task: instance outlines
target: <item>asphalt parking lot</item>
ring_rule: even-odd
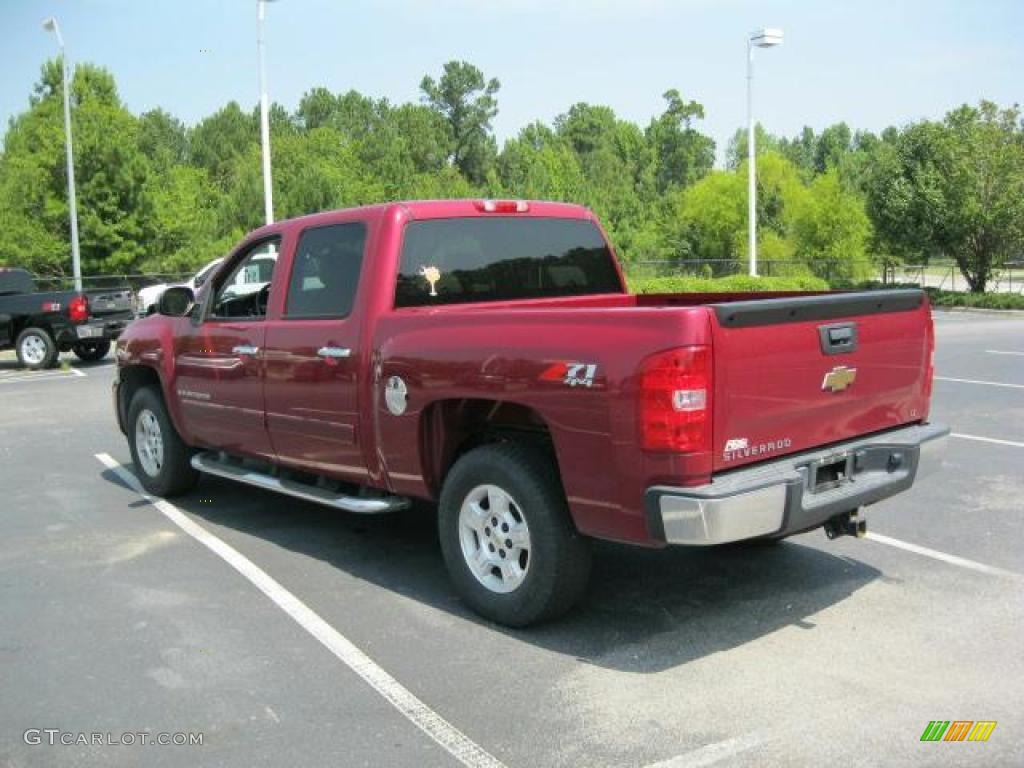
[[[461,605],[448,584],[430,516],[420,511],[363,519],[206,477],[191,495],[156,507],[123,481],[129,448],[113,421],[109,393],[112,361],[32,375],[0,360],[0,764],[7,766],[153,765],[456,766],[534,766],[885,765],[1021,765],[1024,752],[1024,317],[939,313],[933,417],[954,426],[944,470],[908,493],[868,509],[869,532],[886,538],[829,542],[820,531],[792,538],[778,547],[651,551],[598,544],[591,590],[581,608],[556,623],[521,632],[485,624]],[[73,734],[202,734],[202,745],[96,744],[26,744],[28,729]],[[931,720],[997,721],[988,742],[920,742]]]

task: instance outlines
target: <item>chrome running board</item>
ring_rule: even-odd
[[[329,489],[290,479],[278,477],[249,467],[238,461],[222,458],[217,453],[207,452],[195,455],[190,462],[197,471],[225,478],[256,487],[349,512],[365,514],[387,513],[408,507],[411,502],[407,498],[395,496],[358,496],[342,494]]]

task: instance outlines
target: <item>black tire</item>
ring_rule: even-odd
[[[111,342],[107,340],[100,341],[77,342],[72,347],[72,351],[78,358],[84,362],[96,362],[106,357],[111,347]]]
[[[147,492],[158,496],[169,497],[186,493],[194,487],[200,474],[190,464],[192,452],[177,433],[167,413],[161,394],[150,386],[139,390],[132,399],[128,412],[127,435],[137,477]],[[155,424],[159,431],[161,455],[160,461],[156,461],[145,445],[145,428],[140,428],[141,419],[146,420],[151,428]]]
[[[53,337],[45,328],[31,327],[22,331],[18,336],[16,343],[16,354],[19,362],[22,366],[31,370],[39,370],[53,367],[57,363],[59,351]]]
[[[484,617],[509,627],[522,627],[559,616],[575,605],[585,592],[591,568],[590,541],[577,532],[571,520],[555,463],[548,451],[516,442],[480,446],[459,458],[446,477],[439,502],[438,519],[440,542],[448,571],[457,591],[466,603]],[[529,545],[524,576],[516,588],[506,592],[495,591],[474,574],[464,553],[460,514],[464,502],[484,485],[497,487],[509,497],[511,513],[525,519]],[[483,551],[485,543],[482,532],[470,533],[470,547],[475,543]],[[498,579],[497,562],[491,572]],[[505,536],[494,529],[497,537]]]

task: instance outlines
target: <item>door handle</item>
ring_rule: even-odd
[[[259,347],[248,345],[239,345],[232,348],[232,354],[238,355],[243,356],[241,355],[254,356],[259,352]]]
[[[317,354],[319,357],[329,359],[339,359],[351,357],[352,351],[350,348],[346,348],[330,346],[325,346],[318,349]]]

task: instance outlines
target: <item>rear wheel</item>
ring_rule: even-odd
[[[458,459],[445,481],[440,500],[438,520],[442,550],[450,576],[459,594],[473,609],[485,617],[508,626],[520,627],[557,616],[568,610],[582,597],[588,581],[591,562],[589,541],[574,529],[553,459],[543,450],[520,444],[507,443],[479,447]]]
[[[26,329],[19,334],[16,344],[16,353],[19,363],[28,369],[37,370],[52,367],[56,364],[59,355],[59,351],[53,338],[45,329],[32,327]]]
[[[178,434],[169,418],[161,395],[152,388],[146,387],[138,391],[133,398],[129,409],[128,434],[132,457],[138,478],[147,492],[160,496],[172,496],[184,493],[192,489],[198,480],[198,473],[191,465],[191,451]]]
[[[102,340],[104,341],[77,342],[72,346],[72,350],[79,359],[85,362],[94,362],[104,359],[109,352],[111,345],[110,341]]]

